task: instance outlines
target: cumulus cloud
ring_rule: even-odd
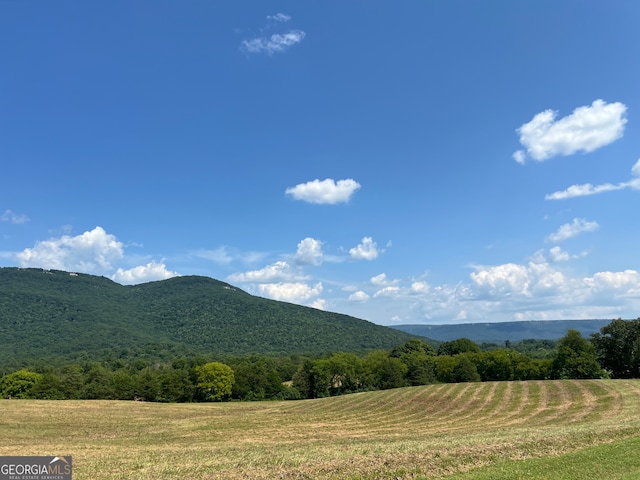
[[[309,306],[316,309],[321,310],[326,310],[327,306],[327,301],[324,299],[318,298],[313,301]]]
[[[0,221],[7,222],[14,224],[22,224],[26,223],[30,220],[26,215],[22,214],[17,214],[8,208],[0,217]]]
[[[355,247],[350,249],[349,253],[352,259],[359,260],[373,260],[377,258],[379,254],[376,244],[371,237],[364,237],[361,243]]]
[[[369,300],[370,296],[365,292],[361,290],[359,290],[349,295],[348,300],[352,302],[363,302]]]
[[[285,51],[294,45],[301,42],[305,38],[306,34],[303,30],[291,30],[285,33],[275,33],[267,37],[263,36],[241,41],[241,49],[249,53],[265,53],[269,55]]]
[[[169,271],[164,263],[151,262],[144,265],[138,266],[125,270],[119,268],[111,278],[115,281],[122,284],[137,284],[151,281],[162,280],[177,276],[179,276],[178,272]]]
[[[383,296],[388,297],[392,297],[396,296],[401,293],[401,288],[397,286],[388,286],[381,289],[374,293],[373,297],[376,298]]]
[[[631,170],[632,177],[629,181],[616,184],[606,183],[594,186],[590,183],[573,185],[562,191],[558,191],[551,194],[546,194],[545,199],[550,200],[561,200],[576,197],[593,195],[605,192],[625,189],[629,188],[636,189],[640,189],[640,158],[634,165]]]
[[[590,277],[584,278],[584,283],[589,287],[598,292],[603,291],[611,291],[615,290],[619,291],[628,292],[632,289],[636,294],[640,292],[640,276],[638,272],[634,270],[627,270],[620,272],[599,272]]]
[[[351,196],[362,186],[353,179],[343,179],[336,182],[332,179],[328,178],[321,181],[318,179],[294,186],[286,189],[285,193],[292,196],[296,200],[301,200],[309,203],[320,204],[330,204],[345,203],[349,201]]]
[[[304,264],[317,266],[322,264],[323,256],[322,247],[323,243],[319,240],[307,237],[298,244],[295,256],[295,261],[300,264]]]
[[[376,276],[375,276],[370,279],[371,284],[378,286],[385,286],[391,284],[397,284],[399,280],[395,280],[389,281],[387,278],[385,273],[382,273]]]
[[[584,219],[574,218],[573,222],[565,224],[559,227],[558,231],[547,236],[545,240],[552,242],[560,242],[576,236],[585,232],[595,232],[599,227],[598,223],[594,221],[588,221]]]
[[[513,292],[523,294],[528,294],[529,284],[529,272],[525,266],[511,263],[484,268],[470,274],[472,281],[478,286],[488,290],[493,294],[502,293],[509,293]]]
[[[236,273],[228,276],[227,280],[231,282],[249,282],[262,283],[283,281],[284,282],[296,280],[303,280],[307,278],[303,276],[287,262],[283,261],[278,261],[261,269],[240,273]]]
[[[424,281],[414,281],[411,285],[411,292],[416,293],[427,293],[430,289],[430,287],[428,283]]]
[[[301,282],[282,282],[278,283],[268,283],[259,285],[259,290],[261,294],[275,300],[293,303],[303,303],[314,297],[316,297],[322,293],[323,287],[321,282],[319,282],[313,287]]]
[[[588,153],[609,144],[622,137],[626,120],[625,115],[627,107],[620,102],[608,103],[602,100],[595,100],[591,106],[582,106],[575,109],[571,114],[556,121],[557,112],[549,109],[535,115],[532,120],[518,128],[519,139],[525,150],[518,150],[513,155],[514,160],[521,164],[525,163],[527,155],[538,162],[560,155],[565,156],[580,152]]]
[[[123,245],[114,235],[108,234],[102,227],[98,226],[92,230],[76,236],[64,235],[58,238],[52,238],[48,240],[37,242],[33,248],[27,248],[14,256],[21,267],[35,267],[56,269],[94,274],[104,274],[112,271],[116,263],[123,258]]]

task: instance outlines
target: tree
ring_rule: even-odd
[[[584,339],[578,330],[569,329],[566,335],[559,340],[556,355],[552,362],[551,370],[553,378],[579,379],[600,378],[605,374],[598,361],[595,347],[591,343]]]
[[[406,386],[406,382],[405,377],[408,371],[408,367],[399,358],[389,357],[387,352],[380,350],[371,352],[364,358],[363,362],[368,378],[367,383],[374,388],[385,389],[396,388]]]
[[[453,357],[457,362],[452,371],[454,382],[479,382],[481,378],[477,370],[476,366],[471,360],[467,354],[460,354]]]
[[[22,369],[2,377],[0,381],[0,393],[3,398],[31,398],[30,396],[33,388],[43,379],[43,375],[26,369]]]
[[[219,401],[231,395],[234,381],[234,375],[233,370],[229,366],[219,362],[210,362],[203,365],[195,367],[196,385],[199,394],[204,400],[211,401]]]
[[[636,378],[640,377],[640,318],[635,320],[627,321],[620,319],[614,320],[609,324],[601,328],[599,333],[592,334],[592,342],[596,349],[600,362],[605,369],[609,370],[614,378]]]
[[[453,356],[462,353],[480,353],[481,350],[479,345],[471,340],[467,338],[460,338],[452,341],[444,342],[439,346],[437,354],[440,355],[448,355]]]
[[[408,341],[403,345],[395,347],[391,350],[390,358],[397,358],[406,365],[407,369],[406,375],[407,383],[412,386],[429,384],[435,382],[435,367],[433,362],[433,358],[437,352],[432,347],[418,339],[413,339]]]

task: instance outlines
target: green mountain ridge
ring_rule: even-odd
[[[56,270],[5,267],[0,270],[0,365],[20,365],[28,362],[89,357],[93,358],[100,353],[119,356],[144,354],[151,357],[168,358],[178,355],[315,354],[339,351],[355,352],[381,348],[389,348],[405,342],[414,335],[349,316],[254,296],[228,284],[208,277],[184,276],[126,287],[103,277]]]

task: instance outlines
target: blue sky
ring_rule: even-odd
[[[640,315],[640,202],[640,1],[560,1],[296,2],[114,1],[0,2],[0,154],[2,169],[0,196],[0,265],[51,268],[102,275],[127,285],[194,273],[226,281],[256,295],[353,315],[381,324],[460,323],[547,319],[636,318]]]

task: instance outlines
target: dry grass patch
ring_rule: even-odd
[[[349,395],[341,397],[290,402],[199,404],[156,404],[104,401],[0,401],[0,455],[73,455],[76,479],[273,479],[321,479],[438,478],[506,461],[552,456],[636,436],[640,433],[640,381],[594,381],[502,382],[426,386]]]

